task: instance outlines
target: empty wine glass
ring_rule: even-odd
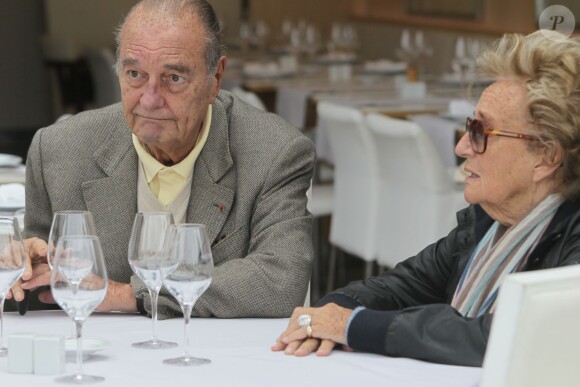
[[[473,68],[475,63],[474,59],[468,56],[466,50],[466,43],[464,37],[458,37],[455,48],[455,56],[452,61],[452,68],[456,74],[458,74],[460,83],[463,87],[467,84],[467,80]]]
[[[167,289],[178,301],[183,311],[185,323],[185,347],[183,356],[164,360],[164,364],[183,366],[193,366],[207,364],[212,361],[206,359],[193,357],[189,353],[189,339],[188,328],[193,306],[198,299],[210,285],[213,275],[213,262],[210,244],[205,225],[197,224],[179,224],[170,226],[167,232],[165,244],[166,252],[161,268],[163,283]]]
[[[0,357],[7,356],[8,349],[3,344],[3,310],[5,298],[10,289],[21,276],[25,267],[25,255],[18,222],[14,217],[0,217]]]
[[[54,253],[53,267],[50,281],[52,294],[59,306],[72,318],[76,328],[77,350],[76,356],[77,370],[75,374],[57,378],[56,382],[75,384],[84,384],[104,381],[104,377],[85,375],[82,369],[82,325],[93,311],[104,299],[107,291],[108,281],[102,250],[98,237],[93,235],[65,235],[60,238]]]
[[[47,260],[49,266],[52,270],[52,264],[56,247],[60,238],[66,235],[96,235],[96,231],[93,220],[92,213],[88,211],[80,210],[67,210],[65,211],[58,211],[54,213],[48,239]],[[76,328],[73,327],[70,334],[67,338],[67,340],[75,340],[75,333]]]
[[[132,346],[137,348],[158,349],[176,347],[177,343],[159,340],[157,336],[157,309],[158,295],[162,285],[162,280],[160,271],[160,267],[164,252],[163,248],[163,244],[165,233],[169,225],[173,224],[173,218],[170,212],[153,212],[151,213],[137,213],[135,217],[131,236],[129,244],[128,255],[129,264],[136,275],[144,282],[148,289],[151,301],[151,309],[153,329],[151,338],[143,342],[133,343]]]
[[[59,211],[54,214],[48,240],[47,260],[50,267],[52,268],[52,262],[57,244],[60,238],[65,235],[96,235],[96,232],[93,220],[92,215],[89,211],[74,211]]]

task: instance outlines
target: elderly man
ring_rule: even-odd
[[[145,285],[133,275],[127,261],[127,248],[134,214],[139,211],[171,211],[176,222],[207,224],[216,268],[212,285],[196,304],[193,315],[224,317],[288,317],[295,306],[303,302],[309,279],[312,254],[310,217],[306,209],[306,194],[312,174],[314,154],[311,142],[278,116],[256,110],[220,88],[226,62],[221,49],[218,21],[212,7],[204,0],[143,0],[132,9],[118,31],[118,71],[123,103],[83,113],[37,132],[30,148],[27,164],[26,235],[46,240],[54,211],[86,208],[92,212],[104,252],[110,280],[108,295],[98,309],[105,311],[146,312],[151,308]],[[47,246],[36,238],[26,242],[34,267],[23,275],[22,288],[31,289],[48,283],[48,269],[41,259]],[[160,317],[172,317],[181,313],[176,301],[163,292],[158,302]],[[53,302],[50,292],[39,292],[38,300],[45,303]],[[22,299],[22,289],[15,286],[14,299]]]

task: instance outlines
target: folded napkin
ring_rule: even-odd
[[[0,208],[21,208],[25,207],[25,188],[23,184],[15,183],[10,184],[6,184],[0,185]]]

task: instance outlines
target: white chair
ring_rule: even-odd
[[[399,262],[413,255],[445,235],[456,225],[456,211],[467,206],[463,196],[463,190],[451,180],[438,152],[429,138],[421,128],[413,122],[391,118],[377,114],[370,114],[365,118],[373,137],[373,143],[376,148],[380,183],[379,188],[380,193],[377,247],[379,265],[392,268]]]
[[[334,186],[329,184],[317,184],[311,186],[307,193],[308,202],[306,207],[313,217],[313,236],[312,234],[315,255],[313,260],[311,286],[312,297],[316,302],[320,297],[320,286],[319,282],[320,276],[320,265],[323,248],[322,240],[323,236],[321,218],[331,216],[334,208]],[[310,288],[309,295],[310,297]]]
[[[237,86],[236,86],[231,89],[232,93],[245,102],[263,111],[267,111],[266,107],[260,98],[255,93],[248,91],[244,90]]]
[[[415,115],[411,117],[411,120],[419,125],[426,133],[428,135],[439,152],[444,165],[447,169],[456,168],[457,166],[457,160],[454,152],[456,141],[456,133],[460,124],[453,121],[432,115],[423,114],[421,115]]]
[[[326,130],[333,155],[335,167],[334,184],[334,209],[331,221],[330,238],[331,250],[327,291],[333,290],[334,280],[334,271],[336,263],[336,247],[340,249],[363,259],[366,263],[366,277],[371,275],[374,262],[376,258],[376,232],[378,201],[378,176],[376,156],[372,142],[371,135],[364,123],[362,112],[353,108],[341,106],[326,102],[320,102],[317,107],[317,112],[320,126]]]
[[[580,264],[566,267],[511,274],[507,277],[500,289],[483,364],[481,387],[533,387],[556,386],[580,386],[580,367],[578,367],[578,356],[580,345],[580,336],[578,332],[580,319]]]
[[[115,61],[113,53],[108,49],[103,48],[101,49],[88,49],[85,54],[89,69],[93,82],[95,98],[93,107],[98,108],[110,105],[121,101],[121,92],[118,77],[114,69]]]
[[[327,216],[332,214],[334,203],[334,186],[330,184],[316,184],[311,186],[307,193],[308,200],[307,205],[308,211],[315,217]]]

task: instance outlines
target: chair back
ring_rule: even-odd
[[[457,166],[457,160],[454,152],[456,140],[456,133],[459,126],[457,122],[452,121],[432,115],[426,114],[416,115],[411,117],[411,120],[416,123],[422,128],[432,141],[439,153],[443,163],[446,168],[452,168]]]
[[[334,208],[331,221],[330,242],[336,246],[367,261],[373,261],[376,257],[376,233],[378,198],[378,185],[376,156],[372,141],[371,135],[364,123],[363,115],[359,110],[330,103],[320,102],[317,107],[319,130],[326,130],[335,165],[334,184]]]
[[[253,93],[254,92],[244,90],[238,86],[234,86],[231,90],[232,93],[245,102],[263,111],[267,111],[267,110],[264,104],[257,94]]]
[[[392,267],[397,263],[413,255],[445,235],[457,224],[455,216],[456,211],[466,206],[461,187],[455,186],[443,164],[440,154],[422,128],[415,123],[409,121],[391,118],[377,114],[369,114],[365,119],[372,135],[372,142],[376,149],[379,184],[378,235],[377,240],[378,260],[380,265]]]
[[[580,367],[578,367],[578,356],[580,345],[580,336],[578,332],[580,320],[580,264],[558,268],[510,274],[500,288],[484,361],[480,387],[532,387],[555,386],[576,386],[580,384]]]
[[[90,73],[93,81],[95,98],[93,107],[98,108],[110,105],[121,101],[121,94],[118,76],[114,70],[115,60],[113,53],[108,49],[103,48],[101,49],[88,49],[85,53]]]
[[[314,218],[332,215],[334,204],[334,186],[327,184],[318,184],[312,185],[312,182],[306,193],[307,199],[307,208]]]

